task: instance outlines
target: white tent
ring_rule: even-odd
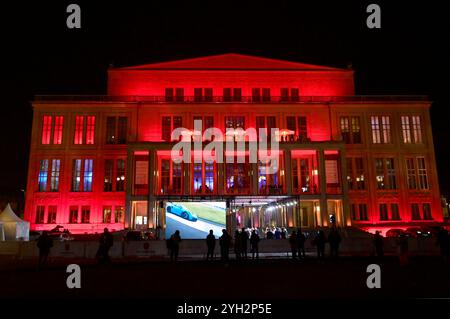
[[[4,238],[6,240],[24,240],[29,241],[29,230],[30,226],[29,222],[24,221],[21,219],[14,213],[9,204],[8,204],[0,215],[0,222],[3,226]]]

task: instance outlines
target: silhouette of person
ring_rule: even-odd
[[[51,247],[53,247],[53,241],[49,235],[48,237],[48,233],[47,231],[43,231],[43,232],[37,241],[37,246],[39,250],[39,259],[38,264],[39,268],[43,267],[47,265],[48,258],[50,251]]]
[[[301,258],[301,257],[305,258],[306,257],[305,252],[305,244],[306,238],[304,234],[302,232],[300,228],[299,227],[297,234],[298,253],[298,257]]]
[[[266,233],[266,239],[273,239],[274,237],[274,235],[271,229],[269,228]]]
[[[221,257],[222,261],[228,261],[229,259],[229,251],[231,239],[231,237],[228,233],[226,229],[223,229],[222,232],[223,233],[221,237],[219,238],[219,242],[221,253]]]
[[[100,264],[107,263],[111,262],[110,261],[109,252],[110,249],[113,245],[113,237],[111,233],[109,232],[108,228],[104,228],[104,233],[100,236],[99,241],[99,248],[96,255]]]
[[[243,229],[242,227],[242,231],[240,235],[241,242],[240,240],[241,246],[241,254],[242,258],[247,259],[247,250],[249,237],[247,232],[244,227]]]
[[[207,249],[207,253],[206,260],[210,260],[209,259],[210,256],[212,261],[214,258],[214,252],[216,241],[215,237],[213,233],[213,230],[210,230],[209,233],[206,238]]]
[[[317,254],[318,258],[324,258],[325,248],[326,239],[323,230],[319,230],[313,241],[314,245],[316,245],[317,250]]]
[[[339,254],[339,248],[341,240],[341,237],[338,230],[334,227],[333,227],[330,232],[328,236],[328,240],[330,247],[330,257],[335,257],[337,258]]]
[[[399,262],[401,266],[406,266],[408,263],[408,249],[409,251],[408,239],[406,235],[404,234],[400,234],[400,235],[397,242],[399,254]]]
[[[255,255],[256,253],[256,258],[259,259],[259,249],[258,245],[259,245],[260,238],[256,231],[257,230],[253,230],[251,235],[250,238],[251,251],[252,255],[252,259],[255,259]]]
[[[241,259],[241,253],[242,249],[241,244],[241,235],[239,231],[240,230],[236,230],[234,236],[234,250],[237,261]]]
[[[292,255],[292,259],[296,259],[297,258],[296,253],[297,255],[298,245],[298,241],[296,231],[292,231],[291,235],[289,237],[289,243],[291,250]]]
[[[170,257],[171,261],[177,261],[179,252],[179,247],[181,240],[180,231],[178,230],[176,230],[174,234],[171,235],[170,240],[170,248],[171,246],[170,253]]]
[[[384,255],[384,243],[383,238],[380,233],[380,231],[376,231],[375,235],[374,236],[373,243],[375,248],[376,254],[377,257],[382,258]]]

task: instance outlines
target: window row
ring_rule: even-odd
[[[70,206],[68,220],[64,221],[58,220],[58,223],[83,224],[88,224],[92,222],[91,217],[91,210],[90,206]],[[57,224],[57,206],[47,206],[47,214],[45,210],[45,206],[41,205],[36,206],[35,223],[38,224]],[[117,223],[124,224],[124,206],[103,206],[102,211],[102,223]]]
[[[280,88],[277,99],[277,101],[285,102],[292,101],[300,101],[300,93],[299,88]],[[252,88],[251,93],[251,100],[254,102],[266,102],[273,101],[272,93],[270,88]],[[243,101],[242,88],[233,88],[223,88],[222,93],[221,100],[225,102],[238,102]],[[212,102],[215,100],[213,92],[213,88],[194,88],[194,101],[199,102]],[[165,100],[168,102],[181,102],[185,101],[185,95],[184,88],[165,88]]]
[[[44,115],[42,118],[41,144],[46,145],[61,145],[63,141],[64,116],[58,115]],[[94,115],[77,115],[75,118],[75,124],[73,130],[73,144],[78,145],[93,145],[95,142],[96,118]],[[127,117],[119,116],[108,116],[106,119],[106,131],[105,144],[125,144],[127,139]]]
[[[405,165],[407,173],[407,186],[409,190],[427,190],[430,188],[429,181],[429,174],[425,157],[409,157],[405,159]],[[390,190],[398,189],[396,162],[394,158],[375,158],[374,163],[377,189],[381,190],[385,189]],[[367,173],[363,157],[351,157],[347,159],[347,182],[349,190],[366,190],[366,179]]]
[[[380,203],[378,206],[378,217],[379,221],[400,221],[401,217],[398,203]],[[413,203],[409,205],[410,209],[410,214],[412,220],[432,220],[431,203],[422,203],[421,205],[418,203]],[[352,203],[350,206],[351,218],[356,221],[368,221],[369,217],[367,211],[367,203]]]
[[[104,162],[104,167],[103,192],[121,192],[125,191],[125,182],[126,176],[125,163],[125,159],[106,159]],[[38,192],[58,192],[60,183],[61,159],[43,159],[39,162],[38,185]],[[74,159],[72,162],[71,192],[91,192],[94,174],[93,169],[94,159]]]
[[[375,115],[370,117],[371,141],[374,144],[392,144],[392,123],[391,116],[387,115]],[[420,115],[401,115],[401,126],[402,140],[404,144],[419,144],[423,143],[423,126]],[[348,144],[362,144],[361,121],[360,116],[341,116],[340,119],[339,124],[341,136],[343,141]]]

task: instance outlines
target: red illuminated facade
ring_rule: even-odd
[[[227,201],[227,226],[232,230],[238,226],[262,227],[275,226],[312,228],[330,225],[330,216],[334,216],[338,226],[355,226],[367,229],[398,228],[443,222],[429,113],[430,101],[423,97],[403,96],[355,96],[353,71],[235,54],[216,56],[122,68],[109,68],[108,73],[108,94],[104,96],[38,96],[33,103],[34,113],[25,216],[35,230],[50,229],[59,224],[76,233],[99,232],[105,227],[115,230],[164,227],[164,202],[180,200]],[[175,143],[170,136],[173,129],[181,127],[191,130],[200,118],[204,128],[278,128],[287,132],[280,140],[280,168],[276,174],[268,174],[264,163],[173,163],[169,153]]]

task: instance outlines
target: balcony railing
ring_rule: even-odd
[[[366,95],[344,96],[306,96],[292,97],[276,96],[264,97],[242,96],[238,97],[216,96],[207,97],[189,96],[176,97],[156,96],[138,96],[132,95],[122,96],[100,95],[39,95],[35,97],[35,102],[127,102],[164,103],[258,103],[313,103],[336,102],[405,102],[428,101],[428,97],[421,95]]]

